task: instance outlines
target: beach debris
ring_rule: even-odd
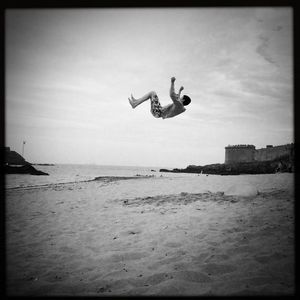
[[[128,233],[134,235],[138,233],[138,232],[131,231]]]
[[[239,201],[237,200],[239,199],[234,198],[230,199],[231,204],[232,203],[235,203]]]
[[[27,279],[30,281],[37,281],[38,279],[38,277],[35,277],[31,276],[31,277]]]
[[[97,292],[98,293],[111,292],[110,286],[109,285],[105,285],[105,286],[98,289]]]

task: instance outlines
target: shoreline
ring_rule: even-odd
[[[74,181],[66,182],[51,183],[34,185],[23,186],[11,187],[5,187],[6,192],[7,191],[12,190],[25,190],[43,188],[47,187],[50,188],[55,188],[56,186],[60,186],[76,184],[91,182],[98,181],[108,182],[112,182],[122,180],[138,179],[142,179],[154,177],[154,176],[147,175],[143,176],[141,175],[137,175],[135,176],[98,176],[93,179],[87,180]]]

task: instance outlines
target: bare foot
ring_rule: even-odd
[[[132,99],[128,98],[129,102],[133,109],[134,108],[135,108],[134,104]]]
[[[131,93],[131,98],[128,98],[130,105],[131,103],[132,108],[135,108],[136,106],[134,103],[136,100]]]

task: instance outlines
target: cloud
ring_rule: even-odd
[[[291,87],[287,86],[278,85],[275,83],[268,83],[263,81],[263,82],[256,80],[245,80],[241,82],[241,83],[243,87],[244,91],[255,95],[264,96],[273,98],[274,103],[276,98],[277,99],[290,102],[292,96],[292,92]]]
[[[273,64],[277,65],[277,64],[268,51],[269,49],[269,38],[262,35],[260,35],[259,38],[262,42],[261,44],[257,46],[256,51],[259,54],[267,61]]]

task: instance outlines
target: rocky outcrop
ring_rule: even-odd
[[[21,156],[21,155],[14,151],[11,151],[9,147],[5,147],[5,151],[4,172],[6,174],[20,174],[41,175],[50,175],[47,173],[43,172],[36,169]]]
[[[14,151],[11,151],[9,147],[6,147],[5,150],[5,163],[9,165],[23,165],[28,164],[28,163],[21,155]]]
[[[203,166],[199,166],[191,165],[184,169],[178,169],[176,168],[172,170],[160,169],[160,172],[188,173],[224,175],[229,175],[252,174],[270,174],[278,172],[294,172],[294,162],[290,160],[290,155],[285,155],[270,161],[241,162],[226,164],[212,164]]]
[[[18,166],[14,166],[6,165],[4,166],[4,170],[6,174],[22,174],[39,175],[50,175],[47,173],[43,172],[36,169],[31,165],[29,164],[25,164],[27,165]]]

